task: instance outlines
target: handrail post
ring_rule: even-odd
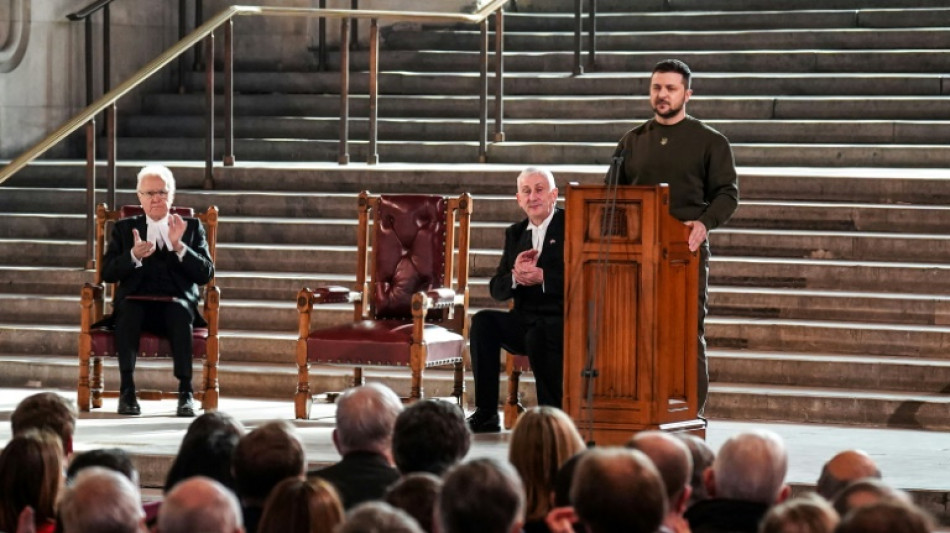
[[[595,70],[596,56],[597,45],[596,44],[596,27],[597,5],[597,0],[589,0],[589,43],[588,66],[591,70]]]
[[[86,234],[86,244],[85,248],[86,258],[86,269],[96,269],[96,264],[94,250],[95,229],[94,225],[95,217],[95,201],[96,169],[95,165],[96,161],[95,153],[96,147],[96,128],[95,119],[93,116],[86,124]]]
[[[91,18],[87,17],[84,22],[85,58],[85,71],[86,93],[86,105],[88,106],[92,104],[94,97],[93,68],[93,59],[92,24]]]
[[[359,25],[358,23],[359,19],[355,18],[352,22],[352,27],[351,40],[349,45],[351,49],[355,50],[359,50],[359,31],[358,29]],[[359,0],[351,0],[351,10],[355,11],[359,11]],[[346,41],[341,40],[341,48]]]
[[[350,51],[348,47],[342,45],[341,49],[340,68],[340,115],[339,136],[338,161],[339,165],[347,165],[350,160],[348,149],[349,121],[349,81],[350,77],[349,66]],[[350,30],[350,18],[341,18],[341,26],[340,35],[341,43],[347,42]]]
[[[214,105],[214,32],[208,34],[205,40],[205,52],[204,56],[206,75],[206,108],[205,173],[203,187],[206,189],[214,189],[213,166],[215,126],[214,122],[215,118]]]
[[[205,66],[202,62],[204,58],[204,52],[201,44],[196,44],[194,50],[193,71],[201,71]],[[195,28],[199,27],[202,23],[203,18],[203,0],[196,0],[195,7],[195,18],[194,22]]]
[[[107,4],[103,9],[103,82],[102,93],[105,94],[111,89],[111,27],[110,6]]]
[[[114,103],[106,108],[105,115],[106,144],[107,158],[106,176],[107,192],[106,201],[111,208],[116,208],[116,164],[117,154],[116,137],[117,107]]]
[[[582,4],[583,0],[575,0],[575,9],[574,54],[574,64],[573,75],[577,76],[583,74],[584,70],[581,64],[582,44]]]
[[[224,101],[224,144],[223,165],[228,166],[233,166],[235,162],[234,148],[233,103],[234,86],[233,81],[233,61],[234,57],[233,46],[233,34],[234,20],[230,18],[224,26],[224,64],[223,68],[224,84],[223,93]]]
[[[187,18],[187,0],[179,0],[178,40],[180,40],[184,38],[186,34]],[[185,94],[185,78],[186,74],[185,59],[185,55],[179,56],[177,61],[178,75],[178,90],[179,94]]]
[[[487,163],[488,110],[487,107],[488,81],[487,77],[488,65],[488,48],[489,44],[488,33],[488,22],[486,18],[480,25],[480,80],[479,84],[480,88],[479,101],[479,163]]]
[[[370,29],[370,42],[369,105],[369,149],[367,153],[367,164],[374,165],[378,163],[379,159],[377,141],[378,111],[378,87],[379,65],[379,31],[378,20],[372,17]]]
[[[499,8],[495,14],[495,65],[496,69],[495,76],[495,125],[494,142],[505,142],[505,136],[503,123],[504,117],[504,17],[504,8]]]
[[[326,25],[326,17],[320,17],[318,21],[318,65],[317,67],[319,71],[324,71],[328,70],[327,36]],[[326,0],[319,0],[318,7],[320,9],[326,9]]]

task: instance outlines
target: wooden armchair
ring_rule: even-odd
[[[519,393],[520,377],[523,372],[531,370],[529,359],[526,355],[518,355],[504,350],[505,358],[505,372],[507,376],[507,393],[505,402],[503,406],[503,424],[505,429],[511,429],[525,409],[520,400]]]
[[[310,362],[354,366],[353,387],[363,384],[362,366],[408,366],[411,372],[410,401],[424,397],[422,378],[424,368],[452,364],[455,370],[453,394],[461,404],[464,390],[463,356],[467,331],[469,244],[469,229],[472,199],[467,193],[457,198],[417,195],[372,195],[363,190],[358,201],[358,235],[357,278],[355,291],[342,287],[304,288],[298,293],[299,331],[296,353],[298,383],[295,398],[295,417],[308,419],[312,402],[309,378]],[[354,320],[345,324],[318,330],[311,330],[311,314],[315,305],[327,303],[353,303]],[[458,242],[456,246],[456,218]]]
[[[103,318],[106,298],[113,298],[115,287],[102,281],[103,258],[105,253],[107,226],[122,218],[143,214],[141,206],[123,206],[117,211],[109,210],[105,204],[98,204],[96,215],[96,269],[94,283],[86,283],[81,292],[81,331],[79,337],[79,367],[78,400],[79,410],[84,411],[101,407],[103,397],[118,397],[118,390],[104,391],[102,356],[117,356],[114,344],[114,336],[111,329],[93,326]],[[196,359],[204,359],[203,380],[195,395],[202,400],[202,409],[212,410],[217,408],[219,393],[217,370],[219,358],[219,341],[218,337],[220,292],[213,277],[205,287],[204,303],[202,315],[208,324],[207,328],[193,328],[193,354]],[[212,205],[206,212],[195,215],[192,208],[172,207],[172,213],[198,219],[204,224],[211,259],[215,261],[218,214],[218,209]],[[139,358],[171,357],[171,350],[167,339],[142,331],[139,349]],[[139,390],[140,399],[177,398],[177,392]],[[90,378],[90,359],[92,359],[92,374]]]

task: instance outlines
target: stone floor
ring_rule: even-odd
[[[815,484],[822,464],[836,452],[848,448],[861,448],[875,458],[888,484],[911,491],[916,499],[945,524],[950,523],[947,505],[950,494],[950,433],[820,425],[761,423],[710,420],[706,437],[715,450],[731,435],[753,429],[768,429],[781,435],[788,447],[790,459],[788,481],[795,486],[806,487]],[[123,417],[115,414],[116,399],[105,399],[103,409],[81,414],[75,437],[75,449],[79,451],[103,447],[122,447],[134,454],[145,488],[159,487],[191,419],[175,418],[175,400],[142,401],[143,414],[139,417]],[[332,444],[331,435],[334,424],[334,408],[332,404],[315,403],[310,420],[294,421],[292,402],[228,398],[220,399],[219,408],[237,417],[249,428],[270,419],[286,419],[295,423],[306,445],[308,460],[315,466],[335,462],[339,457]],[[470,455],[474,457],[489,456],[500,458],[506,457],[508,432],[489,435],[476,435]],[[7,389],[0,389],[0,420],[7,421],[18,402],[38,389]],[[9,423],[0,423],[0,443],[6,443],[10,437]],[[72,398],[75,391],[61,390],[62,394]]]

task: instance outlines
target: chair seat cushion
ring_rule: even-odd
[[[403,366],[409,366],[410,358],[412,325],[411,321],[391,320],[365,320],[311,332],[307,340],[308,354],[308,361],[337,364]],[[464,337],[437,325],[427,323],[424,328],[424,339],[427,349],[426,367],[454,363],[461,361],[464,344]]]
[[[512,359],[512,370],[514,371],[527,372],[531,370],[530,363],[528,356],[515,354],[509,352],[509,354]]]
[[[166,338],[157,336],[151,333],[143,332],[140,337],[139,352],[138,357],[172,357],[170,344]],[[91,356],[117,356],[113,332],[110,328],[101,327],[91,330]],[[208,328],[193,328],[193,357],[197,359],[207,357],[207,350]]]

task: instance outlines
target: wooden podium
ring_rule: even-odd
[[[692,431],[704,436],[706,423],[697,417],[697,386],[698,254],[688,251],[689,228],[669,214],[670,189],[666,186],[623,186],[609,189],[605,186],[570,185],[566,201],[565,277],[564,409],[576,423],[582,435],[600,445],[623,444],[639,430]]]

